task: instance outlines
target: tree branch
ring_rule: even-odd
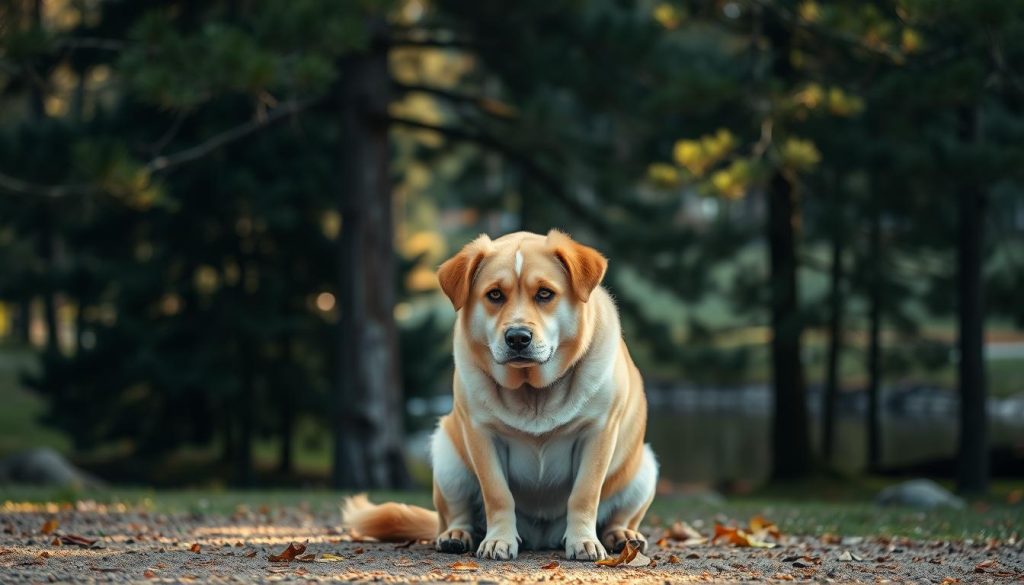
[[[68,37],[55,40],[55,45],[59,48],[72,50],[83,49],[93,49],[109,51],[121,51],[128,45],[124,41],[113,39],[109,39],[94,37]]]
[[[498,153],[519,166],[551,195],[570,211],[591,224],[598,231],[610,229],[608,223],[595,211],[574,198],[566,189],[560,180],[546,170],[530,157],[514,149],[491,135],[481,131],[469,131],[459,128],[434,125],[416,120],[391,116],[387,120],[394,124],[436,132],[448,138],[475,143]]]
[[[432,38],[398,38],[390,37],[385,40],[387,48],[436,48],[460,50],[472,51],[480,48],[480,44],[476,42],[462,39],[451,39],[447,40]]]
[[[324,102],[328,96],[287,102],[261,116],[222,132],[196,145],[166,156],[156,156],[142,166],[147,173],[158,173],[200,159],[225,146],[237,141],[290,116],[300,113]],[[58,198],[74,195],[88,195],[100,192],[100,188],[95,185],[85,184],[71,184],[43,185],[29,182],[0,172],[0,190],[15,194],[52,198]]]
[[[499,100],[491,98],[474,96],[433,86],[414,84],[404,84],[393,80],[393,86],[397,91],[406,93],[413,92],[424,93],[442,98],[449,101],[472,106],[485,115],[504,121],[514,120],[517,116],[513,107]]]
[[[145,169],[150,172],[160,172],[199,159],[226,145],[241,139],[263,128],[271,125],[285,118],[302,112],[323,102],[327,96],[297,101],[290,101],[267,112],[264,116],[253,119],[216,135],[197,145],[166,156],[158,156],[146,163]]]

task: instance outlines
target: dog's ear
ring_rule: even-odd
[[[490,248],[491,241],[488,236],[482,234],[464,247],[461,251],[441,265],[438,271],[438,280],[443,291],[452,303],[456,311],[460,310],[467,302],[472,282],[481,262]]]
[[[568,274],[574,294],[579,300],[584,302],[588,301],[592,292],[601,282],[607,268],[607,260],[595,249],[578,243],[562,232],[552,229],[547,235],[547,241],[557,259],[561,262]]]

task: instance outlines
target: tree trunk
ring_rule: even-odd
[[[27,346],[31,344],[32,302],[31,296],[18,300],[16,325],[14,329],[17,340]]]
[[[45,218],[40,227],[39,242],[39,253],[43,266],[46,271],[45,278],[46,285],[43,292],[43,303],[45,327],[47,335],[46,352],[52,355],[60,355],[59,319],[56,296],[57,265],[54,242],[54,235],[51,227],[50,216],[52,212],[48,209],[44,209]]]
[[[868,376],[866,421],[867,437],[867,468],[870,473],[879,471],[881,463],[880,399],[881,370],[881,341],[880,336],[882,315],[883,293],[881,258],[881,213],[876,208],[871,225],[868,263],[869,267],[869,323]]]
[[[831,462],[834,454],[836,410],[836,404],[839,388],[839,360],[843,345],[842,331],[843,293],[842,289],[843,269],[843,254],[845,234],[837,228],[833,233],[832,250],[832,260],[830,284],[829,325],[829,343],[827,361],[826,384],[823,394],[822,413],[822,454],[825,462]]]
[[[334,487],[359,489],[404,487],[410,484],[403,451],[403,404],[400,382],[397,331],[393,313],[395,301],[396,271],[393,246],[392,199],[389,169],[391,155],[385,109],[391,100],[387,50],[378,42],[368,52],[347,58],[342,62],[341,114],[342,166],[339,302],[340,315],[338,388],[335,393],[334,416],[335,445],[333,467]]]
[[[279,403],[280,413],[280,448],[278,470],[282,475],[290,475],[293,471],[293,445],[295,410],[293,400],[284,400]],[[292,340],[286,336],[282,341],[282,353],[279,371],[286,373],[296,371],[292,364]]]
[[[985,494],[989,485],[989,474],[984,347],[984,313],[982,287],[982,252],[985,197],[981,187],[972,179],[959,186],[958,290],[959,296],[959,375],[960,407],[959,456],[957,485],[959,492],[967,494]],[[960,113],[961,137],[964,144],[975,141],[978,130],[977,112],[972,108],[963,108]]]
[[[801,342],[802,322],[798,304],[796,238],[797,207],[792,185],[780,172],[776,172],[769,186],[768,236],[770,252],[771,321],[773,333],[771,345],[774,393],[775,397],[773,420],[773,479],[786,480],[805,476],[810,470],[811,461],[805,388],[801,360]]]
[[[237,406],[239,419],[239,427],[238,442],[235,454],[236,471],[235,475],[236,481],[241,487],[252,487],[255,483],[252,454],[253,442],[254,438],[256,389],[255,372],[255,359],[253,347],[248,341],[241,341],[238,348],[240,361],[240,399]]]

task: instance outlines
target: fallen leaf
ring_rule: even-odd
[[[194,553],[199,554],[201,551],[201,547],[198,543],[194,543],[190,548],[189,550]]]
[[[707,538],[687,523],[686,522],[676,521],[670,528],[665,531],[665,537],[681,543],[684,546],[689,546],[703,544],[707,542]],[[663,547],[660,540],[658,545]]]
[[[295,560],[301,562],[314,562],[316,558],[316,554],[308,554],[296,557]]]
[[[960,582],[960,578],[947,577],[945,578],[944,578],[940,585],[952,585]]]
[[[54,518],[50,518],[45,522],[41,528],[41,534],[48,535],[54,532],[59,526],[59,522]]]
[[[143,574],[143,577],[147,579],[153,579],[157,578],[157,574],[153,571],[149,569],[146,569]]]
[[[257,550],[253,549],[249,551],[244,553],[245,558],[254,558],[257,554]]]
[[[41,551],[43,552],[39,553],[38,557],[42,558],[47,559],[51,557],[50,553],[47,551]]]
[[[676,564],[680,562],[680,561],[679,557],[673,554],[669,556],[668,562],[671,564]]]
[[[842,562],[862,561],[863,559],[862,557],[853,553],[847,550],[840,554],[838,560]]]
[[[85,548],[89,548],[96,544],[97,539],[91,539],[72,534],[59,535],[60,544],[65,544],[76,545]]]
[[[1007,503],[1011,505],[1015,505],[1021,503],[1024,499],[1024,489],[1013,489],[1008,493],[1007,498]]]
[[[736,527],[727,527],[720,524],[716,524],[715,529],[715,533],[711,541],[712,545],[723,539],[726,543],[741,547],[769,548],[773,548],[776,544],[761,540]]]
[[[234,545],[236,547],[240,548],[244,546],[244,545],[241,541],[237,541]]]
[[[329,553],[322,553],[318,558],[316,562],[336,562],[343,561],[345,558],[335,554]]]
[[[687,560],[688,559],[699,559],[700,555],[697,553],[690,553],[686,555]]]
[[[628,540],[620,553],[618,557],[604,559],[596,561],[597,565],[615,567],[620,565],[627,564],[634,560],[639,554],[639,547],[637,541]]]
[[[53,546],[61,546],[62,542],[59,536],[55,536],[53,540],[49,543]]]
[[[267,556],[270,562],[289,562],[293,560],[298,556],[303,554],[306,549],[306,545],[302,544],[298,544],[293,542],[283,551],[280,554]]]
[[[553,560],[548,563],[540,567],[541,569],[546,570],[553,570],[557,569],[561,566],[560,565],[557,561]]]
[[[457,561],[449,566],[453,571],[474,571],[478,569],[479,565],[472,561]]]
[[[999,564],[995,559],[988,559],[977,564],[974,569],[974,572],[978,573],[982,573],[989,572],[993,570],[998,568]]]
[[[761,539],[766,535],[776,539],[781,538],[781,534],[776,525],[776,524],[766,519],[762,515],[757,515],[750,519],[749,524],[750,533]]]
[[[364,554],[365,550],[363,547],[359,547],[352,551],[356,554]]]

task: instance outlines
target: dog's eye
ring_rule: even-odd
[[[500,302],[504,300],[504,294],[498,289],[492,289],[486,295],[489,300],[493,302]]]
[[[539,302],[546,302],[551,300],[554,296],[554,292],[546,288],[542,288],[538,290],[534,298]]]

